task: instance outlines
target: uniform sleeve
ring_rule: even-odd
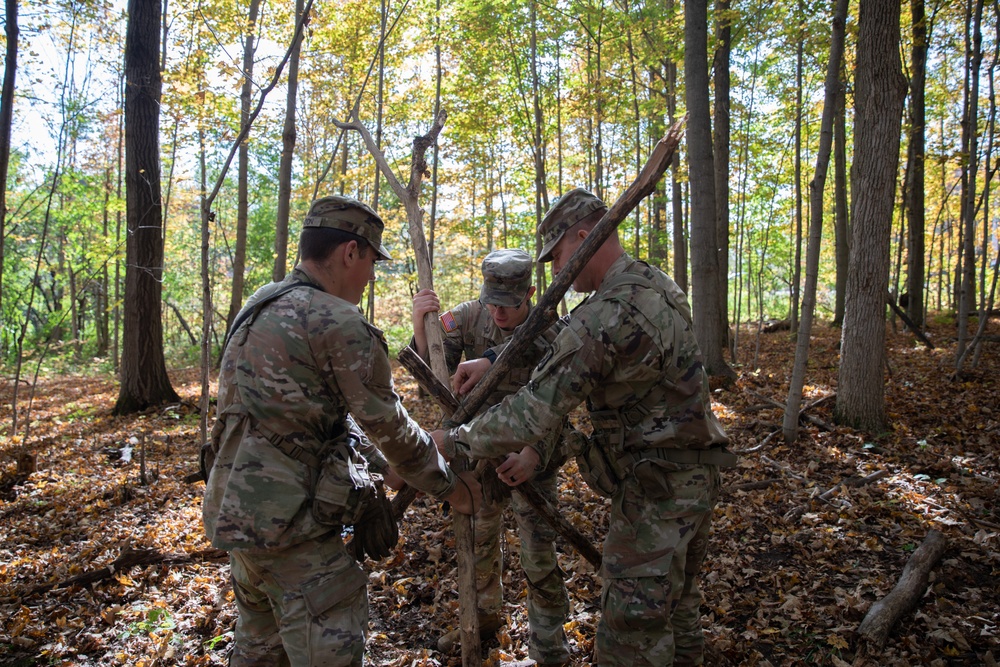
[[[334,335],[328,336],[326,349],[316,353],[326,355],[327,360],[325,364],[346,402],[348,410],[354,419],[366,432],[396,472],[415,488],[438,497],[447,495],[453,491],[456,481],[455,476],[439,453],[430,437],[411,419],[394,391],[386,345],[379,331],[367,325],[360,316],[341,324]]]
[[[588,305],[577,309],[571,322],[558,333],[549,351],[535,369],[529,383],[497,405],[468,423],[453,430],[450,435],[457,447],[467,450],[472,458],[489,458],[520,450],[525,444],[550,449],[559,439],[545,436],[562,427],[564,417],[593,391],[610,372],[614,365],[615,348],[605,332],[603,323],[610,313],[603,313],[609,308],[601,304]],[[544,461],[552,457],[552,451],[540,452]]]

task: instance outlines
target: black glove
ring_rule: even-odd
[[[480,472],[480,481],[482,489],[483,502],[490,505],[497,505],[505,501],[511,497],[512,488],[500,480],[496,472],[496,467],[492,459]]]
[[[390,502],[385,494],[382,476],[373,474],[374,489],[366,503],[364,511],[360,519],[354,526],[354,536],[351,546],[356,559],[361,561],[364,553],[374,560],[379,560],[391,555],[399,538],[399,533]]]

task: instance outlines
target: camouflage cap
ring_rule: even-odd
[[[303,229],[311,227],[321,227],[341,230],[363,238],[375,249],[380,259],[391,260],[392,258],[381,242],[384,224],[381,218],[365,203],[347,196],[333,195],[314,200],[303,223]]]
[[[542,239],[543,247],[538,256],[537,261],[542,262],[552,261],[551,253],[565,233],[574,225],[597,211],[607,212],[607,207],[602,200],[583,188],[576,188],[558,198],[546,214],[541,223],[539,229]]]
[[[528,253],[519,249],[503,249],[489,253],[484,259],[482,265],[483,282],[480,299],[485,304],[508,307],[517,307],[523,302],[531,285],[532,277],[532,259]]]

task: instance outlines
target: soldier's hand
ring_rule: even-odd
[[[459,395],[463,395],[469,392],[489,370],[492,364],[487,358],[479,358],[472,360],[466,361],[459,364],[452,379],[452,389]]]
[[[482,491],[481,486],[473,471],[466,471],[459,474],[459,480],[453,492],[445,498],[455,510],[464,514],[472,515],[478,511],[482,501]]]
[[[497,477],[509,486],[514,487],[528,481],[534,477],[538,469],[540,458],[536,450],[530,446],[525,446],[519,453],[508,453],[506,458],[496,469]]]
[[[405,480],[391,468],[387,468],[383,476],[385,485],[392,489],[397,491],[407,484]]]
[[[449,444],[446,437],[447,431],[440,429],[429,432],[439,452],[445,459],[445,460],[450,462],[455,453],[453,444]]]
[[[434,291],[429,289],[424,289],[416,293],[412,300],[412,312],[411,316],[413,325],[415,330],[423,330],[423,325],[424,317],[427,313],[440,311],[440,302],[438,297]]]

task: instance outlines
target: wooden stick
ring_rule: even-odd
[[[454,426],[463,424],[471,419],[510,370],[524,349],[557,319],[557,306],[578,274],[617,227],[641,201],[652,192],[665,171],[682,137],[684,118],[671,127],[667,134],[658,142],[637,178],[610,208],[556,276],[526,320],[517,330],[506,347],[486,374],[464,398],[460,408],[445,425]]]
[[[857,630],[860,640],[860,650],[854,665],[860,665],[875,657],[884,645],[892,628],[901,618],[916,607],[927,588],[930,572],[945,553],[947,546],[947,541],[941,532],[931,529],[920,546],[910,557],[896,585],[890,593],[871,607]]]
[[[433,289],[432,269],[422,224],[423,212],[419,204],[420,185],[427,168],[425,154],[427,149],[435,143],[447,116],[444,110],[440,111],[427,134],[415,138],[413,144],[409,184],[404,188],[389,166],[387,161],[365,126],[359,121],[357,104],[352,113],[353,124],[336,123],[340,128],[358,130],[384,177],[406,209],[410,235],[418,270],[418,286],[422,289]],[[462,659],[464,667],[479,667],[482,663],[480,642],[473,534],[471,517],[456,511],[452,513],[452,523],[455,534],[458,565],[458,579]],[[446,383],[448,376],[443,344],[444,336],[434,313],[426,313],[424,321],[431,366],[436,377]],[[450,465],[457,474],[468,470],[468,459],[460,455],[453,458]]]
[[[520,494],[556,532],[565,539],[599,572],[603,560],[600,551],[579,531],[564,518],[540,492],[534,481],[530,480],[512,488],[513,492]],[[459,408],[459,403],[449,388],[437,379],[421,357],[411,347],[405,347],[399,353],[398,360],[413,376],[421,387],[436,399],[448,413],[454,413]],[[492,465],[497,465],[498,461],[491,461]]]
[[[934,345],[919,328],[912,321],[900,307],[896,303],[891,293],[887,292],[886,302],[892,309],[904,322],[913,334],[930,349],[934,349]]]

